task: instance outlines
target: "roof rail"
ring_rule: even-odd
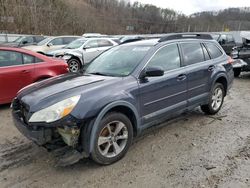
[[[175,34],[170,34],[163,37],[158,41],[161,42],[162,42],[170,40],[183,39],[204,39],[211,40],[213,39],[211,35],[209,34],[192,33],[191,33],[179,33]]]

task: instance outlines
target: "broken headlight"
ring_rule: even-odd
[[[74,108],[78,102],[80,98],[80,95],[76,96],[66,99],[55,104],[46,108],[34,113],[29,120],[29,122],[44,122],[48,123],[56,121],[66,116],[71,113],[71,112]]]

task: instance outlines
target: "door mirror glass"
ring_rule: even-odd
[[[147,77],[154,77],[163,76],[164,74],[164,70],[162,68],[158,67],[149,67],[145,69],[145,71],[144,76]]]
[[[48,43],[47,46],[49,47],[54,45],[52,43]]]
[[[92,47],[88,45],[85,45],[83,48],[84,50],[89,49]]]

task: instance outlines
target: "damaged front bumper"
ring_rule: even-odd
[[[63,146],[67,145],[73,148],[77,148],[79,146],[80,132],[83,123],[75,118],[69,115],[66,117],[53,123],[29,123],[27,118],[29,110],[25,109],[25,105],[20,104],[16,98],[12,104],[12,114],[14,123],[17,129],[25,136],[29,139],[35,142],[37,145],[46,147],[47,148],[59,148],[57,147],[53,147],[53,145]]]

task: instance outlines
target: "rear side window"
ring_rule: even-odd
[[[211,58],[214,59],[220,57],[223,53],[221,51],[215,44],[211,43],[206,43],[206,46],[210,55]]]
[[[182,43],[181,45],[183,53],[184,61],[185,65],[191,65],[196,63],[203,62],[204,60],[204,56],[202,48],[200,43]]]
[[[110,41],[102,39],[103,40],[98,40],[98,47],[104,47],[113,46],[113,45]]]
[[[35,62],[35,57],[30,55],[24,54],[23,55],[23,64],[31,64]]]
[[[180,60],[179,51],[177,45],[178,44],[173,44],[166,46],[160,49],[153,57],[148,64],[149,67],[159,67],[166,71],[172,70],[180,67]]]
[[[4,51],[0,51],[0,67],[13,66],[18,65],[22,65],[22,54],[17,52],[12,51],[8,51],[2,50]]]
[[[204,55],[206,61],[211,59],[210,58],[210,57],[208,52],[203,43],[202,46],[202,47]]]
[[[44,62],[44,61],[36,57],[35,58],[35,63],[37,63]]]

